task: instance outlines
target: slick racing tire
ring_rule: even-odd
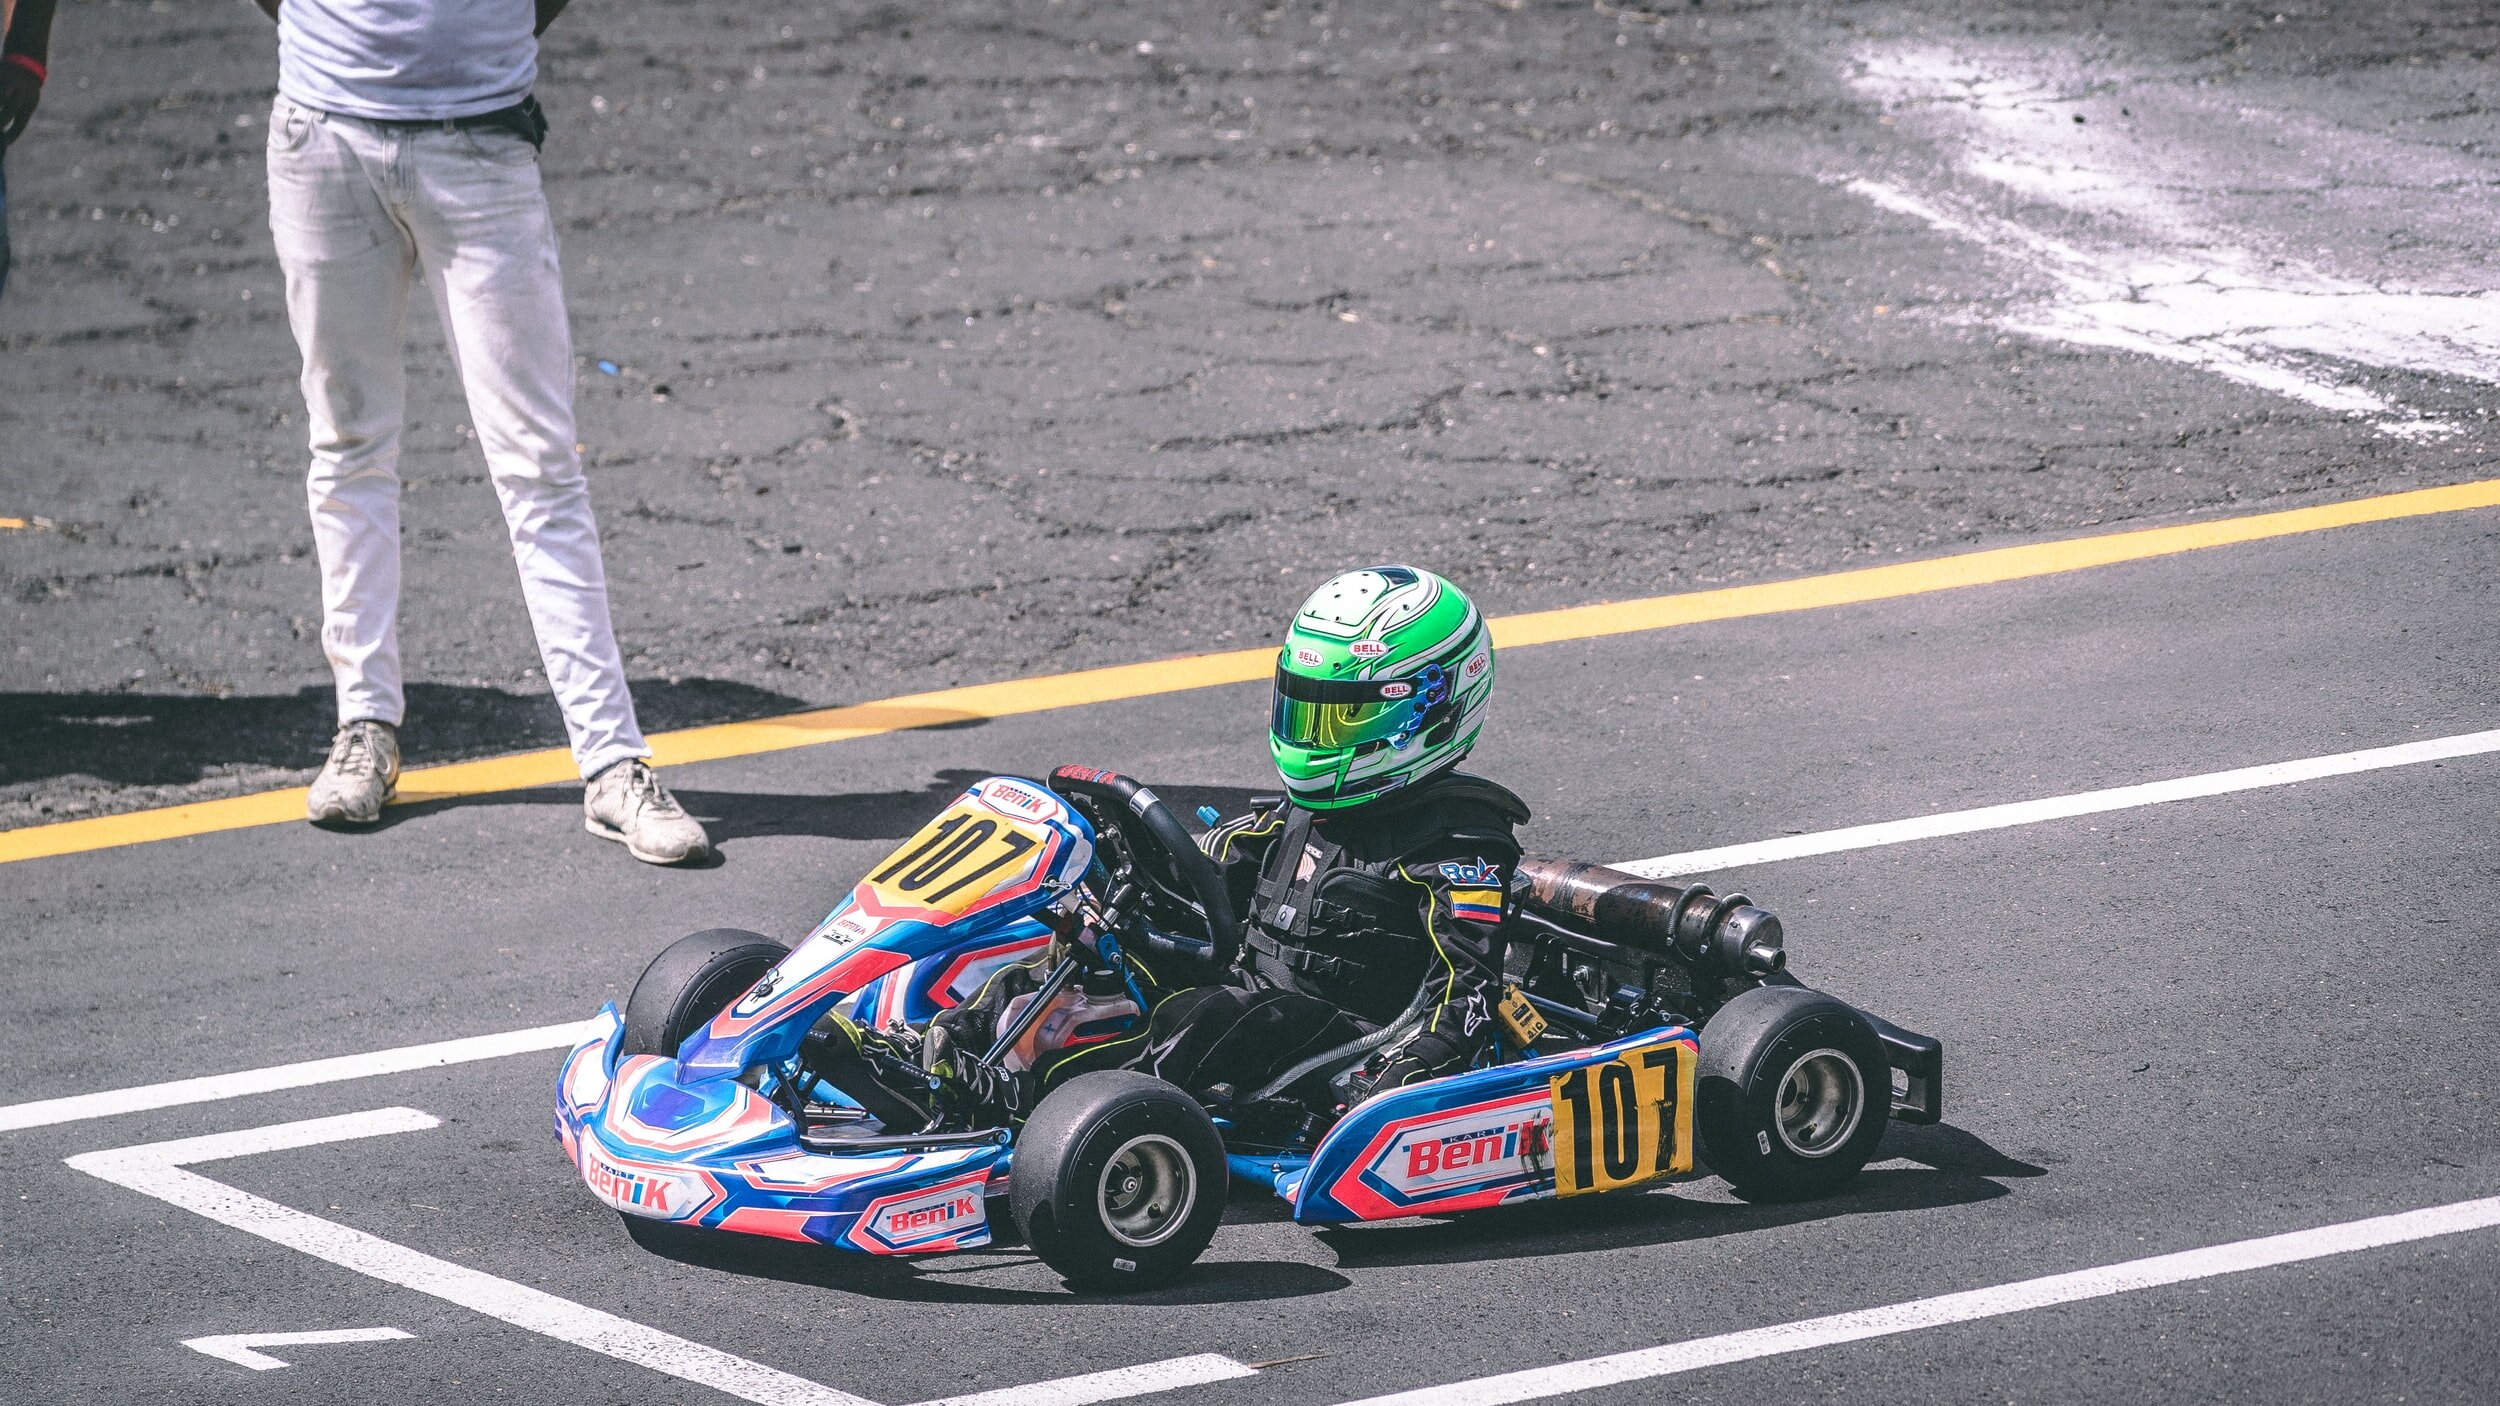
[[[1012,1215],[1033,1250],[1074,1287],[1115,1292],[1149,1289],[1169,1281],[1188,1267],[1208,1245],[1224,1213],[1229,1176],[1221,1137],[1202,1105],[1172,1084],[1132,1071],[1100,1071],[1075,1077],[1046,1096],[1015,1139],[1010,1187]]]
[[[1716,1012],[1702,1028],[1696,1090],[1696,1120],[1707,1164],[1748,1199],[1780,1201],[1816,1198],[1837,1192],[1863,1168],[1883,1134],[1891,1102],[1890,1070],[1880,1040],[1860,1012],[1834,997],[1798,986],[1765,986],[1741,993]]]
[[[734,1001],[788,954],[784,945],[757,933],[727,928],[695,932],[672,943],[649,964],[633,988],[624,1011],[622,1053],[674,1056],[685,1039]]]

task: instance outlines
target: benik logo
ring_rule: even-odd
[[[1490,1127],[1468,1130],[1437,1139],[1408,1143],[1405,1174],[1410,1183],[1436,1179],[1446,1172],[1471,1172],[1504,1164],[1518,1164],[1524,1156],[1541,1161],[1549,1146],[1550,1121],[1540,1116]]]
[[[920,1232],[944,1227],[974,1217],[980,1211],[978,1195],[965,1194],[951,1197],[937,1204],[889,1211],[880,1229],[893,1238],[908,1238]]]
[[[1026,788],[1006,782],[991,782],[983,787],[981,793],[984,799],[1001,810],[1030,819],[1038,820],[1046,818],[1052,809],[1051,803]]]
[[[619,1209],[650,1216],[666,1218],[674,1213],[668,1201],[673,1186],[666,1180],[641,1177],[610,1166],[594,1155],[585,1155],[582,1168],[586,1182],[596,1195]]]
[[[1551,1165],[1551,1105],[1541,1089],[1534,1094],[1515,1096],[1419,1118],[1394,1130],[1369,1156],[1366,1177],[1396,1204],[1417,1205],[1455,1194],[1476,1194],[1508,1183],[1532,1181]]]
[[[856,1228],[844,1238],[857,1247],[877,1253],[901,1253],[982,1243],[987,1241],[986,1209],[983,1199],[987,1173],[981,1170],[945,1184],[883,1198],[864,1210]]]

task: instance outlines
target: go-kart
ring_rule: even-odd
[[[700,931],[665,948],[595,1035],[568,1053],[558,1078],[556,1137],[594,1195],[627,1215],[898,1256],[985,1245],[1002,1210],[1040,1258],[1076,1286],[1135,1290],[1171,1279],[1202,1253],[1220,1222],[1231,1177],[1273,1189],[1300,1223],[1381,1220],[1612,1191],[1688,1172],[1697,1151],[1744,1195],[1782,1199],[1831,1193],[1862,1169],[1890,1117],[1932,1123],[1941,1115],[1941,1047],[1790,978],[1778,919],[1740,896],[1647,881],[1594,865],[1522,862],[1505,928],[1511,974],[1494,1047],[1467,1071],[1359,1097],[1363,1062],[1399,1035],[1401,1022],[1302,1062],[1255,1089],[1185,1090],[1136,1072],[1087,1072],[1049,1085],[1026,1118],[942,1115],[926,1126],[892,1129],[825,1073],[827,1042],[845,1023],[912,1038],[1006,967],[1040,965],[1038,982],[999,1011],[986,1047],[955,1052],[1011,1079],[1142,1024],[1150,990],[1216,979],[1233,967],[1243,928],[1224,883],[1172,809],[1149,789],[1112,772],[1064,766],[1046,784],[1000,776],[977,782],[871,872],[795,949],[742,930]],[[880,1079],[940,1083],[877,1042]]]

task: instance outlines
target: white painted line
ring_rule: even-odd
[[[2293,784],[2328,777],[2500,751],[2500,729],[2377,748],[2280,762],[2177,779],[1971,809],[1660,856],[1613,866],[1651,878],[1679,877],[1728,868],[2030,824],[2169,802]]]
[[[1746,1361],[1993,1317],[2500,1226],[2500,1196],[2469,1201],[2158,1256],[1989,1287],[1366,1399],[1345,1406],[1500,1406]]]
[[[1125,1367],[1053,1381],[937,1399],[920,1406],[1080,1406],[1256,1375],[1256,1369],[1224,1355],[1208,1353]]]
[[[2296,760],[2184,778],[1672,854],[1613,866],[1648,877],[1680,877],[1721,869],[2021,825],[2464,756],[2500,751],[2500,729],[2386,747]],[[587,1020],[0,1107],[0,1132],[559,1048],[575,1045],[602,1027],[597,1017]]]
[[[182,1169],[190,1164],[433,1128],[440,1120],[412,1108],[382,1109],[82,1154],[65,1159],[68,1166],[315,1258],[479,1312],[523,1329],[767,1406],[876,1406],[872,1401],[519,1284],[438,1258],[261,1198]],[[927,1406],[1082,1406],[1256,1374],[1255,1369],[1219,1354],[1203,1354],[957,1397]],[[185,1345],[263,1370],[287,1364],[247,1350],[249,1346],[359,1341],[411,1336],[396,1328],[190,1339]]]
[[[864,1399],[529,1287],[431,1256],[261,1198],[182,1169],[185,1164],[430,1128],[439,1120],[413,1109],[390,1108],[168,1142],[87,1153],[65,1159],[75,1169],[352,1271],[459,1305],[518,1327],[766,1406],[874,1406]]]
[[[256,1370],[273,1370],[290,1366],[288,1362],[254,1349],[266,1347],[303,1346],[360,1343],[410,1339],[415,1335],[394,1327],[205,1336],[184,1341],[183,1345],[213,1357]]]
[[[592,1019],[162,1083],[0,1106],[0,1132],[236,1097],[573,1046],[590,1037],[603,1023]]]

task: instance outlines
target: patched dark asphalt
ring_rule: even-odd
[[[2500,29],[2486,6],[2414,3],[2277,12],[2231,5],[1673,4],[1649,11],[1542,0],[1247,9],[1192,4],[829,7],[769,0],[726,14],[675,5],[592,3],[550,31],[542,89],[556,127],[544,163],[564,242],[587,446],[628,664],[654,727],[1255,642],[1312,581],[1356,559],[1431,562],[1503,612],[1808,572],[2004,539],[2489,476],[2488,385],[2304,353],[2303,367],[2457,423],[2437,445],[2406,443],[2332,410],[2144,357],[2005,332],[2060,275],[1935,232],[1849,188],[1860,177],[2015,216],[2046,239],[2091,233],[2093,206],[2005,204],[2004,151],[1953,126],[1972,86],[1938,52],[2039,87],[2037,121],[2009,141],[2052,184],[2085,158],[2152,183],[2103,203],[2188,202],[2142,225],[2194,252],[2247,245],[2253,266],[2444,290],[2488,288],[2496,126],[2482,99]],[[0,514],[52,524],[0,537],[0,824],[254,789],[309,775],[331,726],[302,493],[303,415],[266,225],[262,158],[275,38],[248,6],[68,4],[60,79],[9,164],[18,269],[0,320]],[[427,760],[560,742],[483,470],[430,318],[417,316],[406,460],[409,752]],[[1900,69],[1943,71],[1941,95],[1906,103],[1871,83]]]
[[[1575,5],[828,11],[583,5],[550,40],[550,187],[565,227],[585,416],[622,622],[655,726],[1260,641],[1313,579],[1351,559],[1408,555],[1452,573],[1505,612],[2491,477],[2488,384],[2381,364],[2281,361],[2450,425],[2423,438],[2179,362],[2012,332],[2040,277],[1851,193],[1864,177],[2091,240],[2111,215],[1983,206],[1936,119],[1870,99],[1863,74],[1926,51],[2069,54],[2108,77],[2075,105],[2239,109],[2177,141],[2244,153],[2247,179],[2189,193],[2284,265],[2448,291],[2488,288],[2491,21],[2481,7],[2399,4],[2331,14],[2184,6],[1725,6],[1633,12]],[[1014,1249],[908,1262],[634,1236],[582,1189],[549,1137],[551,1054],[0,1134],[0,1402],[728,1400],[314,1260],[68,1169],[77,1152],[399,1105],[442,1127],[201,1167],[275,1201],[886,1403],[1001,1387],[1208,1350],[1284,1366],[1154,1401],[1329,1403],[2500,1192],[2494,755],[1708,875],[1783,915],[1799,975],[1948,1044],[1948,1126],[1895,1132],[1855,1190],[1815,1206],[1744,1206],[1716,1183],[1434,1223],[1308,1231],[1246,1193],[1193,1277],[1138,1301],[1079,1298]],[[19,266],[0,314],[0,512],[50,524],[0,535],[0,824],[262,787],[316,760],[327,722],[299,488],[300,418],[258,187],[272,41],[247,10],[68,5],[53,94],[9,169]],[[1530,799],[1535,852],[1618,860],[2500,727],[2500,518],[2487,509],[2233,547],[2024,583],[1510,652],[1479,768]],[[570,788],[406,809],[372,836],[261,828],[0,867],[0,1058],[10,1103],[570,1020],[595,1011],[676,933],[728,923],[792,937],[967,779],[1089,760],[1228,808],[1266,784],[1259,689],[1244,686],[856,741],[670,773],[724,845],[719,868],[664,873],[583,833]],[[1595,1401],[2484,1401],[2499,1365],[2500,1243],[2487,1231],[1586,1393]],[[429,759],[554,741],[501,536],[451,388],[423,346],[409,478],[412,747]],[[286,1371],[255,1374],[180,1346],[198,1335],[384,1324],[415,1341],[296,1350]],[[2286,150],[2313,151],[2326,178],[2282,180]]]

